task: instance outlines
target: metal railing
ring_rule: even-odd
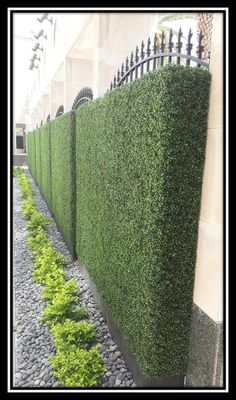
[[[64,113],[64,106],[62,105],[60,105],[56,113],[55,117],[58,117]]]
[[[202,45],[203,35],[201,30],[198,37],[198,42],[196,51],[197,57],[191,55],[193,47],[191,40],[193,34],[190,27],[188,35],[186,47],[186,52],[182,53],[183,42],[181,40],[183,33],[180,27],[178,34],[178,40],[175,46],[172,40],[173,36],[172,28],[169,33],[168,43],[166,45],[166,39],[164,31],[162,32],[160,45],[158,47],[157,37],[156,33],[154,37],[152,50],[151,47],[151,41],[150,36],[148,39],[145,52],[145,46],[144,41],[142,41],[140,51],[137,45],[135,52],[131,52],[130,61],[128,57],[126,59],[125,66],[123,62],[121,66],[110,85],[110,91],[141,76],[145,73],[171,63],[175,61],[177,65],[180,65],[182,58],[185,62],[185,65],[189,66],[192,61],[199,67],[209,68],[209,62],[210,54],[208,54],[208,61],[201,58],[204,51],[204,46]]]
[[[93,98],[93,94],[92,89],[88,87],[83,87],[78,93],[74,101],[72,106],[72,110],[74,110],[81,106],[82,105],[92,100]]]

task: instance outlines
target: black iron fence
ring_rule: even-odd
[[[126,62],[122,64],[110,85],[110,91],[141,76],[146,73],[157,69],[167,64],[175,63],[178,65],[183,63],[187,66],[194,64],[198,67],[204,67],[208,69],[209,67],[210,51],[206,59],[203,58],[204,53],[203,38],[204,36],[201,30],[198,36],[196,51],[196,56],[192,56],[193,49],[192,36],[193,36],[191,28],[190,29],[187,38],[185,52],[183,52],[183,47],[184,43],[182,39],[183,35],[181,28],[180,27],[178,34],[177,43],[173,43],[173,37],[174,35],[172,29],[170,30],[167,41],[164,31],[162,32],[160,42],[156,33],[152,44],[149,36],[145,49],[144,41],[142,41],[140,50],[137,45],[134,53],[132,50],[130,57],[126,57]],[[88,87],[83,87],[78,93],[72,105],[72,110],[74,110],[93,99],[93,94],[92,89]],[[61,116],[64,112],[64,106],[60,104],[55,117]],[[50,115],[48,115],[47,122],[50,122]]]
[[[60,105],[56,113],[56,116],[54,117],[58,117],[64,113],[64,106],[62,105]]]
[[[72,110],[74,110],[81,106],[82,105],[92,100],[93,98],[93,94],[92,89],[88,87],[83,87],[78,93],[74,101],[72,106]]]
[[[202,43],[203,39],[202,31],[199,32],[196,52],[197,57],[192,55],[193,45],[191,40],[193,35],[191,29],[189,30],[186,47],[186,51],[182,53],[183,43],[182,39],[183,33],[180,27],[178,34],[178,40],[175,45],[173,41],[173,32],[171,28],[169,35],[168,42],[166,42],[166,36],[163,30],[161,37],[160,44],[158,45],[157,34],[155,34],[152,47],[151,46],[151,40],[149,36],[145,50],[145,47],[144,41],[142,41],[140,51],[137,45],[135,52],[131,51],[130,60],[127,56],[125,64],[123,62],[121,66],[110,85],[110,90],[114,90],[115,88],[133,80],[152,70],[156,70],[157,68],[173,62],[179,65],[183,60],[188,67],[191,63],[195,63],[197,67],[202,67],[209,68],[209,64],[210,52],[208,55],[208,59],[206,60],[202,58],[204,51],[204,47]]]

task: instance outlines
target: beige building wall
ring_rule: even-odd
[[[36,124],[40,125],[42,114],[44,123],[49,113],[53,119],[59,105],[63,103],[65,112],[69,111],[77,94],[82,87],[89,86],[93,89],[94,98],[104,95],[109,88],[110,84],[121,65],[135,48],[140,45],[142,40],[147,40],[149,36],[153,37],[157,27],[158,13],[61,13],[51,14],[54,23],[46,21],[42,26],[48,39],[41,37],[39,41],[43,51],[37,49],[37,56],[41,58],[37,64],[39,69],[33,69],[30,73],[34,76],[32,88],[29,94],[30,100],[29,114],[31,120],[27,128],[35,128]],[[48,95],[50,100],[50,112],[46,111],[45,99]],[[35,118],[34,110],[38,110]]]
[[[212,81],[211,85],[206,152],[206,158],[204,170],[199,230],[196,271],[194,293],[194,302],[208,315],[215,321],[222,321],[223,291],[222,279],[223,277],[223,174],[223,56],[223,15],[219,13],[214,15],[214,19],[212,35],[212,49],[210,61],[210,71],[212,75]]]
[[[110,84],[122,63],[125,63],[127,55],[130,59],[131,52],[134,51],[137,45],[140,47],[142,40],[147,41],[149,36],[152,36],[157,29],[157,23],[158,13],[101,13],[97,15],[97,36],[96,46],[94,50],[93,58],[95,66],[93,84],[95,97],[102,96],[109,89]]]
[[[223,13],[213,13],[212,38],[210,64],[210,71],[212,78],[210,96],[206,150],[206,156],[204,170],[198,238],[197,257],[195,275],[192,319],[187,376],[187,385],[199,387],[223,387],[223,361],[224,357],[223,350],[223,300],[223,182],[223,97],[224,93],[223,84],[223,32]]]

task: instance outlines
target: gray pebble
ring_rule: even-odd
[[[46,371],[44,370],[40,373],[39,377],[40,379],[45,375]]]
[[[109,383],[110,383],[114,384],[116,379],[114,375],[111,375],[109,378]]]

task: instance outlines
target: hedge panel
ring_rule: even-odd
[[[204,69],[170,65],[115,90],[77,110],[76,115],[77,220],[77,254],[88,270],[116,322],[128,341],[146,377],[172,376],[185,373],[188,351],[199,212],[206,137],[210,74]]]
[[[70,249],[73,251],[75,244],[75,189],[75,185],[76,181],[75,176],[75,162],[74,157],[75,149],[74,136],[75,138],[74,116],[74,112],[70,112],[54,119],[50,124],[51,148],[51,176],[52,194],[51,203],[53,213],[61,231]]]
[[[31,150],[31,146],[32,140],[31,139],[33,134],[34,133],[31,132],[27,133],[26,137],[26,141],[27,155],[27,161],[29,170],[31,171],[31,157],[32,153]]]
[[[50,208],[51,208],[51,152],[50,131],[50,124],[48,123],[41,127],[41,170],[42,174],[41,185],[42,192],[45,199]]]
[[[42,178],[41,161],[41,128],[38,128],[35,132],[35,153],[36,151],[35,158],[35,164],[36,168],[35,173],[35,180],[38,185],[40,188],[41,189]]]
[[[31,173],[35,180],[36,170],[36,160],[35,141],[35,131],[33,131],[27,134],[27,153],[28,165]]]

